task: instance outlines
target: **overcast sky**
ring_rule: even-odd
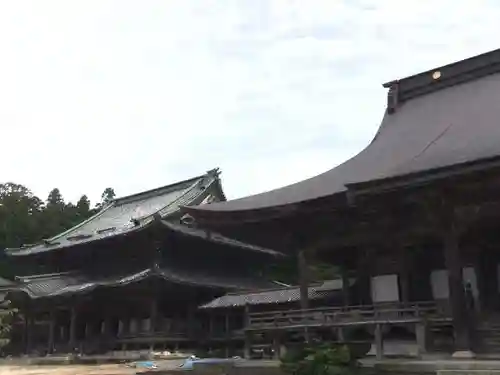
[[[227,198],[235,198],[276,188],[309,177],[331,168],[358,152],[372,139],[383,113],[386,93],[381,83],[500,47],[498,43],[500,8],[498,1],[420,0],[307,0],[301,1],[259,0],[157,0],[0,0],[0,107],[1,147],[0,180],[25,184],[44,200],[49,190],[57,186],[69,201],[87,193],[95,203],[105,187],[112,186],[120,196],[186,179],[220,166]]]

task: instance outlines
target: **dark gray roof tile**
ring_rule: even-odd
[[[148,225],[154,220],[154,216],[159,214],[162,218],[166,218],[178,212],[180,206],[185,205],[196,204],[207,195],[210,187],[220,183],[216,172],[210,171],[205,175],[153,190],[113,200],[108,206],[92,217],[65,232],[43,241],[43,243],[16,249],[6,249],[8,255],[27,255],[91,242],[125,234],[142,229]]]
[[[231,293],[216,299],[200,307],[200,308],[205,309],[237,307],[248,305],[271,304],[290,303],[300,301],[300,290],[298,286],[289,287],[267,290],[256,291],[248,293]],[[319,285],[309,286],[309,300],[316,300],[326,298],[342,289],[342,280],[328,280]]]
[[[157,277],[178,284],[215,288],[229,291],[240,290],[251,290],[259,288],[268,288],[274,284],[260,278],[244,276],[236,276],[192,269],[184,269],[180,267],[163,266],[148,268],[130,274],[101,277],[87,275],[76,273],[70,273],[47,275],[41,275],[21,278],[21,284],[12,292],[24,292],[32,299],[73,295],[88,292],[101,287],[117,287],[140,281],[150,277]]]

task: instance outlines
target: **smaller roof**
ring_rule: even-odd
[[[104,277],[94,276],[76,272],[20,277],[20,285],[11,292],[23,292],[33,299],[66,296],[89,292],[98,288],[110,287],[119,287],[138,282],[153,277],[169,281],[178,284],[228,290],[252,290],[258,288],[267,288],[275,284],[258,277],[242,276],[237,276],[226,274],[221,275],[196,269],[184,269],[178,266],[157,265],[131,273]]]
[[[151,223],[156,216],[167,218],[179,212],[180,206],[200,203],[209,196],[211,191],[215,190],[224,198],[221,188],[218,169],[214,169],[203,175],[152,190],[116,199],[112,201],[97,214],[68,230],[38,244],[24,246],[20,248],[5,249],[8,255],[16,256],[27,255],[59,249],[119,236],[143,229]]]
[[[282,288],[262,290],[249,293],[230,293],[216,299],[204,305],[200,306],[201,309],[209,309],[222,308],[239,307],[247,305],[274,304],[287,303],[300,301],[300,288],[296,286]],[[331,296],[341,289],[343,284],[341,279],[327,280],[320,284],[309,287],[309,299],[314,300],[323,299]],[[350,280],[351,284],[354,281]]]

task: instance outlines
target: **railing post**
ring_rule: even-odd
[[[375,327],[375,342],[376,356],[377,360],[381,360],[383,357],[383,344],[382,329],[382,325],[378,322]]]
[[[415,334],[416,334],[417,347],[418,351],[418,356],[420,356],[424,355],[427,351],[427,330],[428,326],[426,322],[425,321],[421,321],[416,324]]]

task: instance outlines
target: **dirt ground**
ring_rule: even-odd
[[[132,375],[146,370],[132,368],[122,365],[107,364],[105,365],[73,365],[51,366],[0,366],[0,375],[78,375]]]
[[[139,370],[121,365],[91,365],[87,366],[75,365],[68,365],[66,366],[0,366],[0,375],[80,375],[128,375],[134,374]]]

